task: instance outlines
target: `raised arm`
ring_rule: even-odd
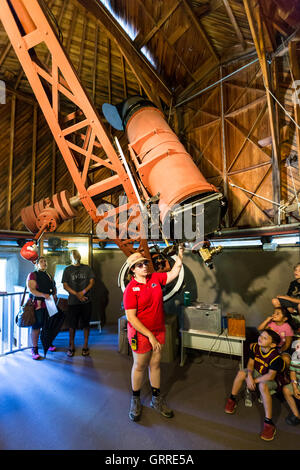
[[[272,320],[272,316],[268,316],[257,328],[259,331],[264,330],[267,326]]]
[[[179,274],[180,270],[182,266],[183,252],[184,250],[183,245],[179,245],[178,253],[176,261],[171,270],[167,274],[167,279],[166,284],[167,284],[173,281]]]

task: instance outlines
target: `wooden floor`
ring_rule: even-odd
[[[149,407],[150,397],[149,383],[146,379],[142,392],[143,410],[141,422],[132,423],[127,416],[130,397],[130,380],[131,358],[119,354],[117,350],[117,326],[104,327],[101,333],[93,328],[90,339],[91,357],[81,357],[82,332],[77,333],[77,350],[74,358],[68,358],[65,353],[68,342],[67,332],[60,333],[55,343],[58,349],[55,353],[48,353],[47,358],[40,361],[32,361],[29,349],[0,358],[0,450],[205,450],[295,450],[300,448],[300,428],[287,425],[284,420],[288,413],[287,405],[274,398],[274,419],[278,430],[273,442],[266,443],[259,438],[263,417],[263,406],[256,401],[252,408],[246,408],[242,399],[235,415],[224,414],[224,405],[238,366],[238,360],[204,353],[189,355],[184,367],[180,367],[179,360],[171,364],[162,364],[162,391],[166,393],[168,403],[174,410],[174,419],[165,419]]]

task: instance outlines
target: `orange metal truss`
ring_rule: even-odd
[[[106,132],[100,117],[84,89],[75,70],[67,56],[44,12],[37,0],[1,0],[0,18],[47,122],[76,187],[78,192],[78,196],[89,215],[96,224],[104,218],[106,214],[99,214],[92,198],[122,185],[126,194],[128,201],[123,207],[118,209],[119,213],[134,204],[138,204],[137,198],[129,178]],[[70,124],[68,119],[64,121],[64,128],[59,115],[60,98],[63,94],[78,110],[73,114],[80,117],[80,121]],[[133,244],[139,242],[138,250],[150,254],[146,238],[141,236],[136,239],[113,240],[127,256],[134,251]],[[112,175],[90,186],[86,185],[90,166],[96,162],[99,167],[105,167],[112,171]],[[37,59],[34,48],[42,43],[46,46],[51,57],[51,68],[49,69]],[[106,157],[101,158],[94,153],[96,148],[102,146]],[[75,144],[72,136],[81,134],[82,145]],[[74,152],[79,153],[83,162],[82,170],[79,167]],[[136,213],[136,221],[140,220],[140,213]],[[20,29],[17,20],[23,25]],[[118,231],[122,232],[122,227],[118,227]]]

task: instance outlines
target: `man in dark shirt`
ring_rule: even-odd
[[[85,356],[89,355],[88,341],[89,335],[89,325],[91,317],[92,306],[90,297],[91,291],[95,281],[95,276],[91,268],[87,265],[81,264],[81,256],[78,250],[71,250],[71,265],[66,267],[63,273],[62,281],[64,289],[69,292],[68,305],[69,329],[69,346],[67,354],[71,358],[75,352],[75,346],[74,342],[76,329],[78,328],[80,321],[84,332],[84,344],[82,350],[82,355]]]
[[[279,295],[272,299],[272,303],[275,308],[281,307],[285,307],[292,314],[295,325],[296,332],[300,327],[300,267],[300,262],[294,268],[294,274],[295,280],[290,283],[288,290],[287,295]]]

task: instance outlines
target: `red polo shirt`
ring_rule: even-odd
[[[123,301],[125,310],[136,309],[138,318],[143,324],[147,328],[152,331],[155,330],[165,330],[163,303],[163,295],[161,287],[162,286],[166,285],[167,277],[167,273],[157,273],[155,272],[147,276],[147,280],[146,284],[140,283],[133,278],[127,286],[124,292]]]

